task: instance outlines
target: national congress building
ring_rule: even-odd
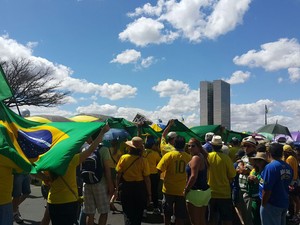
[[[231,129],[230,108],[230,84],[224,81],[220,80],[215,80],[211,82],[205,81],[201,81],[200,84],[200,125],[221,125],[225,127],[225,128],[229,130]]]

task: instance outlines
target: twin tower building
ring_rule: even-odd
[[[221,125],[227,129],[227,130],[231,130],[230,101],[230,84],[222,80],[215,80],[211,82],[205,81],[201,81],[200,84],[200,126],[207,125]]]

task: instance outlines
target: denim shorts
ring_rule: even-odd
[[[261,206],[260,209],[260,216],[263,224],[266,225],[279,225],[286,224],[286,217],[287,209],[274,206],[268,203],[264,206],[266,207]]]
[[[0,224],[3,225],[1,224],[9,225],[13,225],[13,208],[12,203],[7,203],[9,204],[0,205]]]
[[[14,174],[13,189],[12,196],[15,197],[20,197],[22,195],[29,195],[31,193],[30,184],[30,175],[28,174]]]
[[[175,215],[176,218],[184,219],[188,218],[188,216],[186,206],[185,198],[184,196],[180,196],[164,194],[163,196],[163,200],[162,201],[164,214],[170,216]],[[175,204],[175,208],[174,206]],[[175,213],[174,211],[175,209]]]

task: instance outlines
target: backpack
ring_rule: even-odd
[[[100,156],[99,149],[98,147],[81,165],[80,175],[84,183],[91,184],[95,184],[100,182],[103,175],[103,168]]]

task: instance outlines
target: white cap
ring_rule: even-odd
[[[167,135],[168,138],[173,138],[177,137],[177,133],[172,131],[171,133],[170,131]]]

